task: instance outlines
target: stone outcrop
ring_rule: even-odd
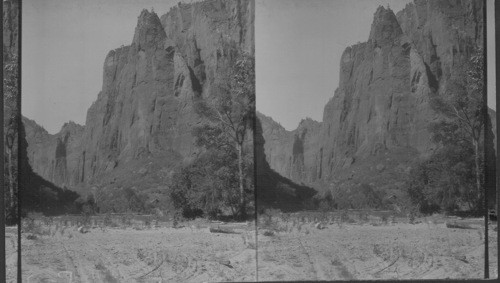
[[[219,78],[228,71],[238,52],[254,52],[254,1],[209,0],[191,4],[179,4],[161,17],[151,11],[143,10],[139,16],[132,43],[109,52],[105,59],[103,71],[103,86],[96,100],[88,110],[85,127],[68,122],[57,135],[50,135],[26,119],[27,136],[29,157],[35,171],[45,178],[59,185],[65,185],[69,187],[96,184],[104,186],[112,183],[126,185],[139,176],[144,180],[148,179],[148,174],[153,174],[157,185],[164,182],[171,172],[172,167],[192,159],[198,151],[190,130],[201,120],[192,108],[196,99],[209,99],[217,94],[214,86]]]
[[[298,183],[313,183],[321,175],[320,168],[315,168],[317,158],[315,151],[319,144],[320,123],[309,118],[303,119],[299,124],[298,128],[293,131],[288,131],[270,118],[258,112],[257,116],[260,121],[263,130],[262,134],[265,138],[265,144],[264,149],[268,161],[276,172],[285,177]]]
[[[26,138],[29,142],[29,146],[27,150],[27,156],[28,160],[35,160],[38,162],[32,162],[32,169],[39,174],[49,180],[63,187],[71,187],[81,182],[78,172],[79,152],[82,147],[82,139],[84,131],[84,127],[73,122],[65,123],[60,132],[54,135],[49,134],[46,130],[37,124],[32,120],[23,117],[23,122],[26,134]]]
[[[286,154],[287,150],[292,150],[294,146],[292,142],[279,146],[274,142],[285,141],[295,141],[292,138],[284,139],[285,136],[294,137],[293,133],[288,132],[278,124],[271,119],[257,112],[258,116],[256,120],[254,138],[254,151],[255,173],[256,177],[255,182],[257,205],[256,209],[260,212],[268,208],[276,208],[288,212],[314,208],[311,201],[313,196],[318,192],[312,188],[302,184],[298,184],[285,176],[285,172],[278,172],[270,167],[267,156],[278,156]],[[303,164],[303,160],[298,159],[290,161],[289,168],[298,168],[297,164]],[[310,120],[302,123],[306,124],[316,124],[317,122]],[[271,154],[265,151],[270,148],[277,149]],[[285,164],[289,161],[281,160],[279,156],[277,160]],[[271,147],[264,145],[272,143]],[[304,136],[300,140],[305,141]],[[267,141],[263,138],[267,136]],[[270,135],[274,138],[269,139]],[[304,131],[300,132],[296,133],[304,133]],[[286,166],[281,167],[286,169]]]
[[[344,182],[374,184],[379,188],[389,187],[396,188],[414,159],[431,153],[434,148],[428,128],[429,123],[438,118],[429,105],[432,96],[444,94],[455,67],[465,62],[470,56],[474,46],[482,46],[482,1],[446,1],[416,0],[396,15],[392,10],[380,6],[375,13],[368,41],[348,47],[341,56],[339,85],[334,95],[324,108],[323,122],[302,122],[296,130],[288,132],[269,118],[259,114],[262,123],[266,157],[272,169],[293,180],[323,190]]]

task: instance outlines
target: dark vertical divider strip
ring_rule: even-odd
[[[1,206],[0,213],[0,236],[5,239],[5,197],[4,177],[4,164],[2,161],[2,166],[0,166],[0,174],[1,178],[0,187],[0,202]],[[0,128],[0,147],[2,148],[0,156],[1,160],[4,160],[4,123],[3,115],[4,111],[3,86],[3,70],[1,83],[2,93],[2,98],[0,101],[0,110],[1,108],[0,122],[2,126]],[[0,243],[0,262],[5,262],[6,257],[5,254],[6,251],[5,246],[5,242],[3,239]],[[5,264],[0,264],[0,281],[5,282],[6,278],[6,268]],[[1,7],[2,18],[3,16],[3,4]],[[3,55],[3,43],[0,49]],[[1,25],[2,25],[2,32],[3,30],[3,17]],[[4,65],[4,59],[2,56],[2,64]]]
[[[18,177],[17,199],[18,233],[18,248],[17,252],[18,256],[17,265],[17,282],[22,282],[22,266],[21,264],[22,260],[21,255],[22,251],[21,240],[21,218],[22,196],[22,192],[26,189],[22,187],[21,177],[23,160],[26,159],[20,154],[23,152],[21,149],[22,142],[21,142],[24,137],[22,135],[23,131],[19,131],[22,127],[21,111],[22,83],[22,15],[22,0],[19,0],[18,13],[18,91],[17,102],[18,106],[17,117],[17,122],[18,128],[17,132],[18,138],[17,137],[18,145],[18,158],[17,162],[18,170],[17,179]]]
[[[487,102],[487,0],[484,0],[483,3],[483,47],[483,72],[484,76],[483,99],[484,136],[484,140],[486,143],[489,130],[485,127],[490,124],[487,123],[488,119]],[[487,279],[489,278],[489,256],[488,223],[489,219],[488,208],[488,190],[489,182],[487,181],[489,178],[488,170],[485,170],[484,193],[484,211],[485,233],[485,239],[484,278]],[[487,162],[489,159],[485,146],[484,155],[485,157],[484,164],[490,164]]]
[[[500,5],[497,5],[496,1],[493,1],[494,8],[495,14],[495,44],[496,66],[496,89],[500,84],[500,50],[499,46],[500,38]],[[496,133],[497,152],[496,165],[496,190],[497,188],[496,200],[497,208],[496,206],[497,215],[500,210],[500,195],[498,192],[498,187],[500,183],[500,176],[499,172],[500,168],[500,160],[498,152],[499,148],[499,144],[500,130],[497,126]],[[496,121],[498,126],[499,121],[500,123],[500,116],[497,114],[500,109],[500,101],[497,94],[499,94],[495,88],[496,104]],[[497,237],[497,244],[500,248],[500,237]],[[500,261],[498,261],[497,270],[500,270]]]
[[[256,148],[257,132],[257,120],[258,120],[256,111],[257,93],[255,92],[254,102],[253,117],[253,147],[254,183],[254,209],[255,231],[255,279],[258,283],[258,276],[259,272],[258,267],[258,207],[258,202],[257,187],[258,183],[257,164],[257,152]],[[257,63],[258,65],[257,55],[255,51],[256,47],[255,36],[255,25],[253,28],[254,47],[253,45],[254,64],[255,78],[254,82],[255,84],[254,88],[256,91],[257,78],[256,69]],[[256,5],[255,1],[252,3],[254,12],[253,15],[253,23],[255,23],[255,17]]]

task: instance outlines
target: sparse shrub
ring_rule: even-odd
[[[476,230],[478,234],[480,241],[484,240],[483,239],[483,236],[484,234],[482,229],[477,229],[479,230]]]
[[[53,232],[51,234],[52,237],[56,235],[55,234],[59,231],[60,225],[59,227],[59,223],[56,223],[55,228]]]
[[[192,208],[188,207],[182,209],[182,216],[185,218],[190,219],[194,219],[200,217],[202,217],[204,213],[203,214],[203,210],[196,208]]]
[[[113,224],[111,217],[112,216],[108,213],[106,213],[103,219],[103,225],[106,226],[112,226]]]
[[[342,265],[341,261],[337,258],[335,258],[335,259],[331,261],[332,265],[336,266],[340,266]]]
[[[38,222],[33,218],[28,217],[27,219],[26,217],[22,224],[22,233],[31,234],[39,236],[46,235],[50,234],[50,229],[49,231],[45,231],[42,226],[44,224]]]
[[[269,227],[273,226],[273,223],[272,216],[267,214],[262,214],[264,215],[261,215],[260,219],[262,219],[262,226],[265,227]]]
[[[266,236],[274,236],[274,232],[267,230],[265,231],[264,231],[263,235]]]
[[[172,226],[174,227],[172,228],[177,228],[179,225],[179,217],[177,213],[175,214],[174,214]]]
[[[350,217],[347,218],[347,223],[352,224],[356,223],[356,221]]]
[[[28,233],[32,233],[35,229],[36,228],[35,219],[28,217],[26,218],[25,218],[22,224],[23,224],[23,227],[22,232]]]
[[[209,220],[214,220],[218,219],[219,215],[221,214],[221,210],[217,208],[216,209],[212,209],[208,211],[207,215]]]
[[[384,214],[381,216],[381,220],[384,225],[387,225],[388,223],[388,216]]]
[[[343,223],[347,222],[349,219],[348,211],[347,210],[343,210],[341,213],[340,218],[340,222]]]
[[[360,211],[358,214],[358,217],[361,222],[367,222],[368,220],[368,213],[364,211]]]
[[[299,223],[298,222],[297,227],[298,232],[300,232],[302,228],[303,224],[304,223]]]
[[[34,234],[29,234],[28,236],[27,234],[27,239],[30,240],[36,240],[38,237]]]
[[[392,215],[390,216],[391,222],[392,223],[396,223],[395,216],[396,215]]]
[[[383,249],[382,249],[381,245],[377,244],[374,244],[373,248],[373,252],[376,256],[381,257],[383,253]]]
[[[78,221],[79,222],[79,226],[90,226],[91,222],[91,215],[88,213],[82,213]]]
[[[150,227],[151,225],[151,220],[148,218],[147,217],[144,221],[144,226],[146,227]]]
[[[65,230],[66,230],[66,226],[63,226],[60,231],[60,235],[63,236],[64,236]]]
[[[131,226],[132,224],[132,216],[129,214],[123,214],[121,217],[121,221],[123,225],[127,226]]]
[[[416,215],[415,211],[414,210],[410,210],[410,212],[408,212],[407,217],[410,224],[414,224],[415,223]]]

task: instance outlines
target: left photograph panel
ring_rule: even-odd
[[[93,1],[25,0],[22,4],[22,120],[19,152],[22,171],[19,177],[21,192],[21,220],[22,280],[28,282],[159,282],[256,281],[256,243],[253,158],[253,134],[255,111],[254,4],[252,0],[218,0],[192,1],[164,0],[97,0]]]

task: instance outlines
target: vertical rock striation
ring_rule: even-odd
[[[149,174],[154,175],[156,186],[163,183],[173,167],[191,159],[198,151],[190,130],[200,121],[193,108],[195,99],[209,99],[217,94],[213,86],[220,75],[228,69],[238,52],[254,53],[254,5],[254,1],[209,0],[191,4],[179,4],[161,17],[151,11],[143,10],[139,16],[132,43],[109,52],[105,60],[103,70],[103,86],[96,100],[88,110],[85,127],[69,123],[55,136],[49,135],[31,122],[26,120],[30,159],[35,171],[45,178],[59,185],[76,186],[118,184],[129,186],[129,181],[148,178]]]
[[[475,0],[461,1],[444,0],[440,1],[416,0],[396,15],[392,10],[381,7],[376,10],[368,41],[347,48],[341,56],[339,86],[325,107],[322,122],[300,124],[297,130],[287,132],[268,117],[258,115],[262,122],[266,156],[271,168],[286,177],[322,190],[344,182],[374,184],[378,187],[397,187],[398,182],[409,170],[409,164],[414,159],[429,154],[435,146],[431,141],[428,126],[436,117],[429,104],[431,96],[444,94],[454,66],[458,66],[468,59],[475,46],[482,46],[482,31],[483,27],[482,8],[483,2]]]

